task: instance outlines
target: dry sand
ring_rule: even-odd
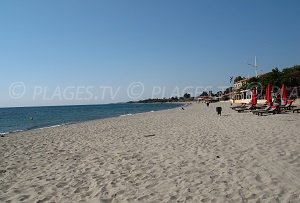
[[[257,117],[251,113],[238,113],[229,109],[229,103],[220,103],[212,104],[208,107],[202,103],[192,105],[182,110],[181,108],[88,122],[53,128],[27,131],[8,135],[0,138],[0,202],[161,202],[300,202],[300,114],[292,113]],[[215,111],[215,106],[223,106],[223,116],[218,116]],[[145,137],[152,134],[156,136]]]

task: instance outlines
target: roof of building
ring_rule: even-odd
[[[255,78],[256,76],[254,76],[252,77],[243,79],[236,82],[233,83],[237,83],[250,80],[251,78]],[[264,76],[270,72],[266,72],[268,73],[261,74],[260,73],[257,77],[261,77]]]

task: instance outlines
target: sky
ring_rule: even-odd
[[[255,75],[254,68],[246,64],[253,63],[256,55],[260,73],[270,72],[275,66],[280,69],[300,64],[300,1],[296,0],[283,1],[279,0],[229,1],[203,0],[119,0],[31,0],[21,1],[21,0],[0,1],[0,107],[93,104],[99,104],[130,101],[153,97],[158,98],[174,96],[181,96],[186,92],[196,96],[205,90],[218,91],[230,86],[229,78],[240,75],[246,77]]]

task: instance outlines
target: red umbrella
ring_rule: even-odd
[[[281,93],[282,97],[281,98],[284,102],[285,105],[287,101],[287,96],[284,84],[282,84],[282,95]]]
[[[252,103],[253,105],[257,104],[256,92],[256,88],[254,88],[252,92]]]
[[[270,84],[268,84],[266,91],[266,99],[269,107],[270,105],[271,107],[271,91]]]

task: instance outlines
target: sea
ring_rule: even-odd
[[[1,108],[0,109],[0,135],[41,128],[57,127],[58,126],[87,121],[94,120],[123,116],[129,116],[133,114],[156,111],[180,107],[183,105],[181,104],[167,103],[135,104],[124,103],[120,104],[112,104],[90,105],[55,106],[31,107]]]

